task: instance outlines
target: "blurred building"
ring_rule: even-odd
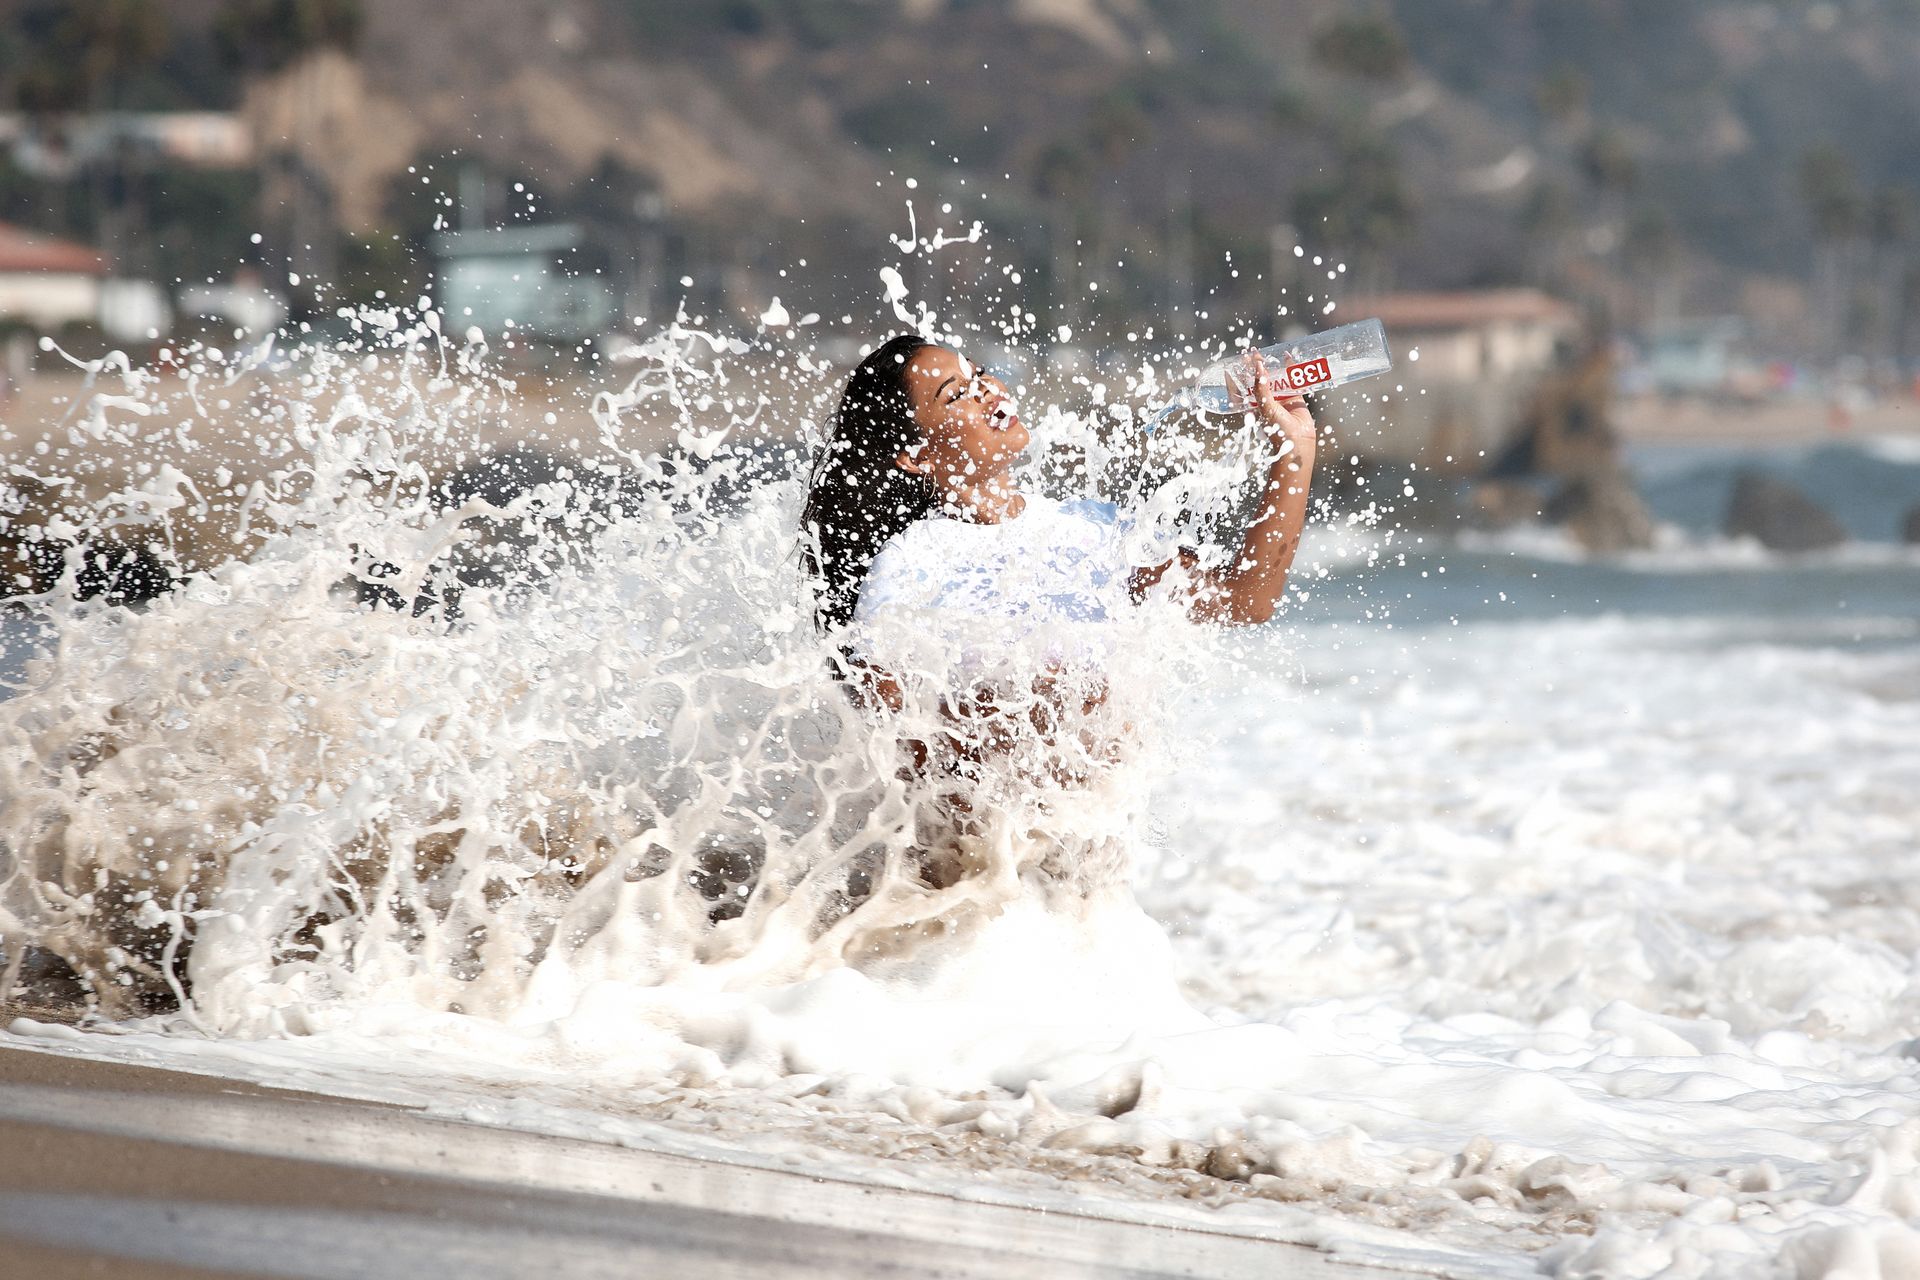
[[[187,285],[178,292],[180,313],[189,326],[218,330],[239,330],[247,334],[259,335],[277,326],[288,317],[290,310],[286,299],[263,283],[257,272],[241,269],[224,282]]]
[[[509,331],[556,342],[575,342],[603,334],[618,321],[617,300],[606,262],[576,224],[559,224],[469,229],[439,233],[432,241],[439,305],[455,330],[474,326],[493,338]]]
[[[35,234],[17,226],[0,223],[0,325],[21,326],[44,332],[77,323],[94,323],[99,316],[103,285],[109,273],[105,259],[96,251],[79,243]]]
[[[87,245],[38,234],[10,224],[0,224],[0,327],[42,334],[77,325],[95,326],[111,341],[137,341],[163,334],[172,324],[172,308],[164,290],[150,280],[118,278],[111,275],[106,256]]]
[[[1741,367],[1736,356],[1746,328],[1737,316],[1669,320],[1652,326],[1631,345],[1635,357],[1622,376],[1623,390],[1640,393],[1709,395],[1733,389]]]
[[[1570,362],[1583,325],[1575,308],[1535,289],[1496,290],[1389,294],[1358,298],[1343,304],[1342,310],[1353,317],[1378,317],[1385,325],[1397,365],[1392,380],[1407,388],[1395,401],[1392,428],[1378,444],[1380,457],[1460,470],[1475,470],[1483,452],[1490,458],[1506,443],[1544,379]]]
[[[245,120],[231,112],[189,111],[181,112],[96,112],[45,118],[20,112],[0,112],[0,142],[18,169],[38,177],[64,179],[95,163],[162,162],[200,168],[233,169],[251,165],[257,156],[253,136]]]

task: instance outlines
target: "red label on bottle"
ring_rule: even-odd
[[[1296,393],[1310,390],[1332,381],[1329,359],[1323,357],[1312,360],[1286,366],[1282,371],[1280,380],[1285,388]]]

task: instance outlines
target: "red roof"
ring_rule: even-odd
[[[1527,322],[1572,328],[1579,317],[1574,308],[1536,289],[1517,288],[1490,290],[1388,294],[1343,301],[1341,310],[1351,316],[1377,317],[1390,327],[1421,329],[1473,328],[1495,323]]]
[[[0,272],[39,272],[104,276],[106,272],[105,262],[100,254],[78,243],[39,235],[10,224],[0,223]]]

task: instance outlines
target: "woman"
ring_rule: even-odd
[[[1111,700],[1099,639],[1111,617],[1143,599],[1177,563],[1128,566],[1113,530],[1085,510],[1021,492],[1011,471],[1030,440],[1006,386],[956,352],[909,335],[894,338],[867,357],[850,377],[803,513],[803,559],[816,585],[816,621],[840,641],[844,680],[861,705],[902,713],[902,740],[912,766],[901,776],[930,785],[917,802],[916,832],[906,864],[919,884],[944,891],[964,881],[988,897],[1028,879],[1077,902],[1123,880],[1133,788],[1098,785],[1130,754],[1123,744],[1135,735],[1121,699]],[[1267,475],[1264,507],[1228,567],[1202,572],[1191,553],[1182,552],[1180,583],[1194,618],[1237,624],[1265,623],[1276,609],[1304,524],[1316,443],[1314,422],[1301,397],[1280,397],[1252,355],[1249,407],[1266,426],[1279,454]]]
[[[1030,439],[1006,387],[955,351],[903,334],[867,356],[850,377],[809,492],[802,520],[805,564],[818,589],[816,619],[825,631],[878,622],[895,604],[947,607],[1013,620],[1049,613],[1097,617],[1119,596],[1137,602],[1176,565],[1124,566],[1101,549],[1115,546],[1084,512],[1022,494],[1011,471]],[[1227,567],[1201,572],[1189,551],[1180,557],[1190,614],[1197,619],[1234,624],[1264,624],[1277,609],[1304,525],[1317,441],[1314,422],[1303,398],[1278,391],[1256,353],[1249,353],[1249,409],[1265,427],[1278,453],[1266,477],[1264,506]],[[847,674],[863,701],[900,708],[900,681],[854,637]]]

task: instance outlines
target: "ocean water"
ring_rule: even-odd
[[[459,360],[423,330],[411,350],[331,371],[352,394],[245,428],[298,443],[278,479],[238,492],[262,536],[142,612],[52,597],[6,623],[16,693],[0,705],[0,939],[62,957],[98,1011],[83,1030],[22,1018],[7,1040],[402,1101],[481,1122],[833,1168],[857,1177],[1232,1229],[1462,1276],[1920,1276],[1920,555],[1889,540],[1901,505],[1920,502],[1920,458],[1895,442],[1826,443],[1797,452],[1643,451],[1630,458],[1669,534],[1657,551],[1595,562],[1542,535],[1455,540],[1329,516],[1306,546],[1285,617],[1261,631],[1209,635],[1160,604],[1127,621],[1097,672],[1111,696],[1063,734],[1016,743],[975,777],[967,819],[898,776],[893,734],[937,728],[926,704],[878,726],[839,696],[802,616],[790,555],[798,483],[749,466],[740,419],[815,416],[832,379],[725,373],[733,350],[684,332],[656,345],[572,442],[595,463],[506,503],[432,501],[433,454],[462,438]],[[1783,559],[1712,534],[1739,465],[1795,475],[1863,539],[1831,553]],[[497,585],[471,574],[449,618],[447,563],[464,521],[486,518],[547,569]],[[1068,464],[1036,468],[1034,482],[1066,493],[1104,471],[1087,421],[1053,411],[1035,436]],[[138,383],[99,418],[101,439],[185,410],[167,383]],[[681,424],[675,465],[630,444],[635,418],[661,409]],[[1195,464],[1181,507],[1230,506],[1231,466]],[[194,496],[157,468],[136,508],[161,524]],[[692,410],[703,396],[744,406],[718,434]],[[369,607],[369,580],[427,609]],[[1013,646],[1002,682],[1047,659]]]

